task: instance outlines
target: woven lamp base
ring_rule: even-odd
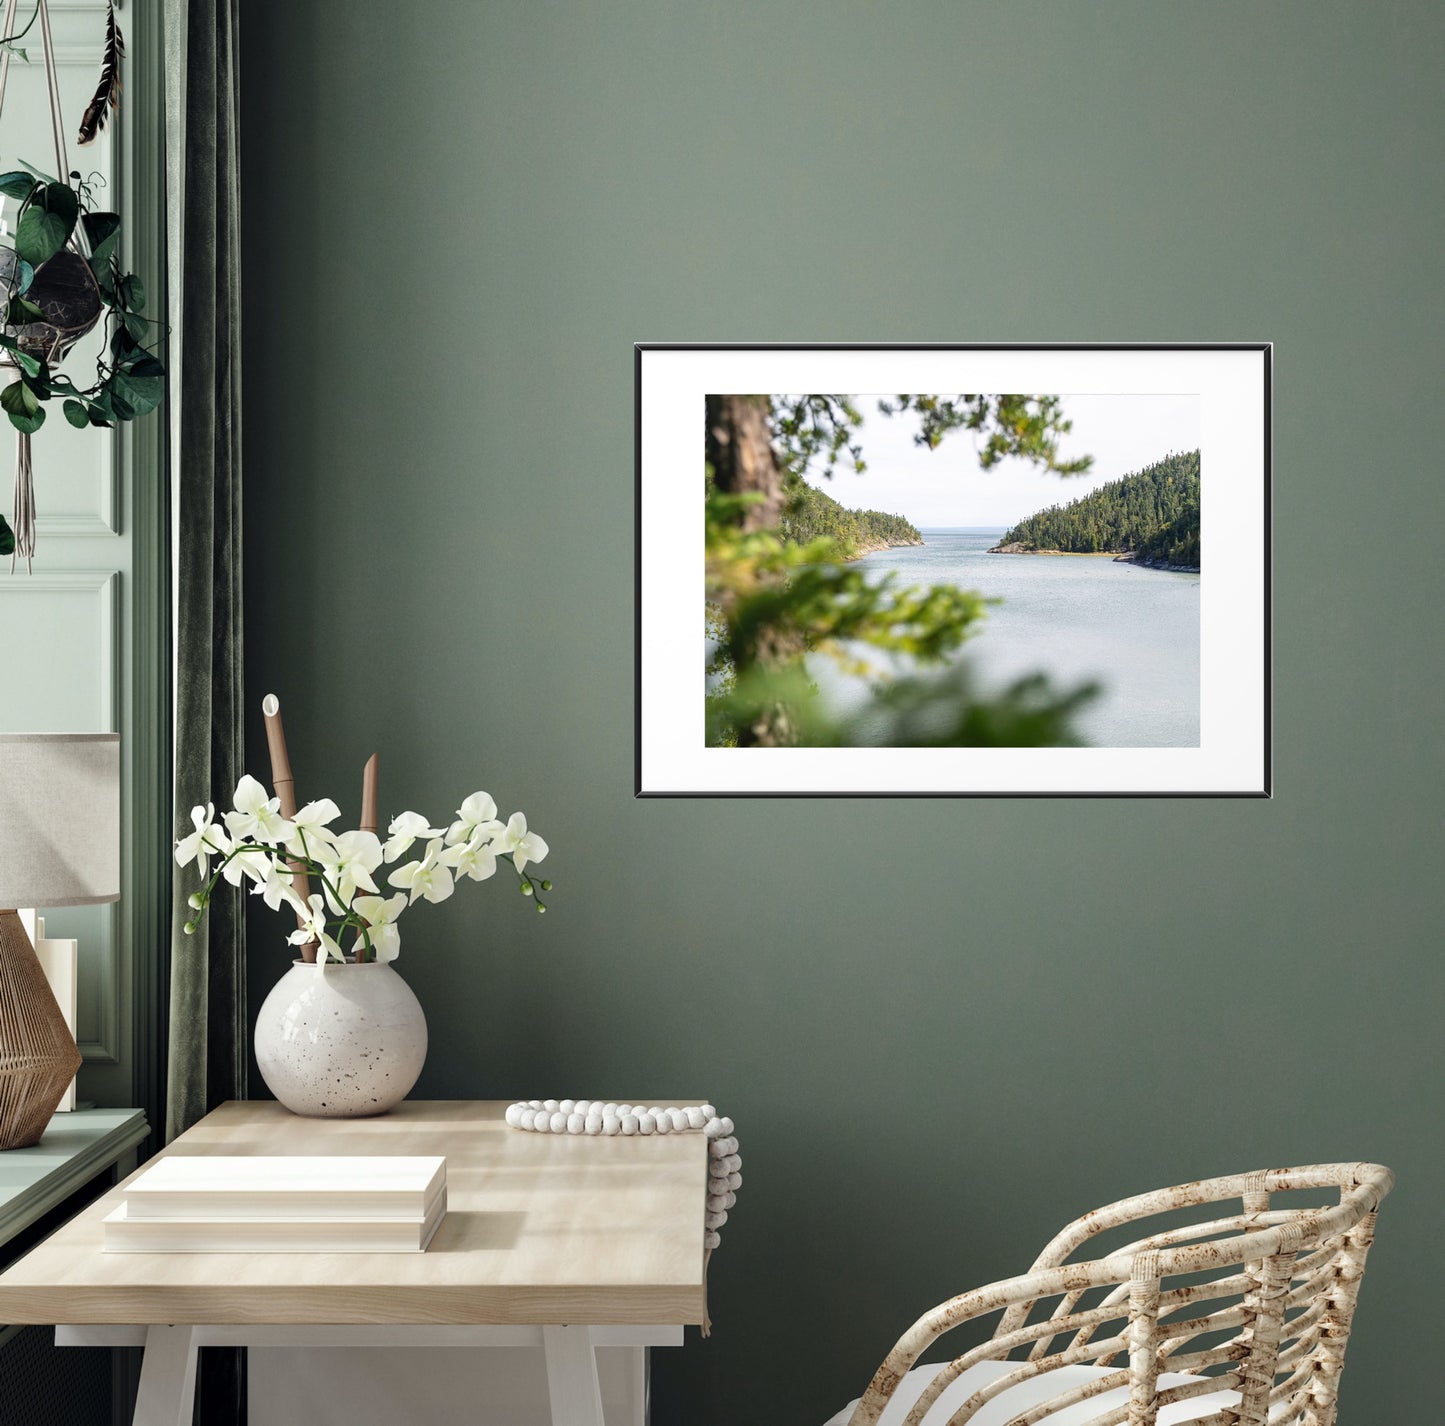
[[[83,1060],[16,910],[0,910],[0,1150],[36,1145]]]

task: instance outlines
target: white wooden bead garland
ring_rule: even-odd
[[[682,1107],[647,1106],[603,1101],[536,1099],[510,1104],[504,1117],[510,1127],[529,1132],[581,1135],[663,1135],[674,1132],[702,1132],[708,1140],[709,1176],[705,1207],[705,1261],[720,1244],[720,1230],[726,1223],[742,1183],[741,1162],[733,1120],[719,1115],[711,1103]],[[711,1324],[704,1321],[704,1336]]]

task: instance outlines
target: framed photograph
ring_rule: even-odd
[[[636,346],[636,791],[639,796],[1265,796],[1271,795],[1270,540],[1271,345],[641,345]]]

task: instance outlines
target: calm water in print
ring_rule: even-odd
[[[1011,556],[986,553],[1003,535],[1003,530],[923,530],[925,545],[881,551],[864,557],[858,566],[880,576],[894,570],[897,584],[953,584],[1003,600],[992,608],[982,631],[970,639],[959,656],[968,659],[986,690],[1033,672],[1045,671],[1059,688],[1093,679],[1103,687],[1100,696],[1078,716],[1080,736],[1095,746],[1124,747],[1198,746],[1200,722],[1199,638],[1200,575],[1141,568],[1100,556]],[[835,702],[852,704],[866,696],[864,689],[818,667],[814,671]]]

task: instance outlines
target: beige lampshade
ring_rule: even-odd
[[[115,901],[120,896],[120,795],[119,734],[0,734],[0,908],[71,906]]]

